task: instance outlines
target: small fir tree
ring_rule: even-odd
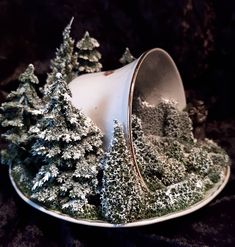
[[[134,110],[137,116],[141,118],[144,131],[146,135],[154,135],[160,137],[176,138],[179,142],[187,142],[193,144],[194,140],[192,130],[192,124],[191,120],[186,112],[181,111],[177,109],[177,104],[174,100],[162,99],[157,106],[150,105],[139,97],[135,103]]]
[[[135,148],[135,152],[137,160],[137,163],[140,168],[142,175],[150,189],[150,190],[155,191],[159,189],[172,184],[177,183],[184,179],[186,175],[186,168],[185,168],[182,155],[185,153],[181,149],[182,145],[171,138],[170,139],[169,144],[165,137],[159,138],[154,139],[154,142],[148,142],[152,139],[146,137],[143,132],[141,121],[141,119],[132,114],[132,129],[133,143]],[[175,145],[179,144],[180,146]]]
[[[61,73],[65,81],[68,83],[71,81],[76,74],[78,69],[78,61],[77,63],[78,56],[76,52],[74,51],[74,47],[75,41],[71,38],[70,34],[71,30],[71,26],[74,18],[72,18],[70,22],[66,27],[63,32],[63,41],[59,48],[56,49],[55,57],[51,62],[50,67],[51,71],[48,75],[47,80],[47,82],[44,87],[44,94],[47,94],[47,90],[48,86],[49,85],[54,82],[57,73]]]
[[[194,139],[192,131],[193,130],[192,126],[192,122],[187,112],[181,111],[177,109],[177,103],[174,101],[169,101],[163,100],[159,106],[157,107],[163,107],[165,110],[165,129],[164,127],[165,136],[175,138],[179,141],[193,144],[194,143]]]
[[[145,101],[142,100],[141,97],[136,97],[134,101],[133,110],[134,113],[141,119],[142,123],[142,127],[145,134],[147,136],[151,135],[156,136],[163,136],[164,134],[164,124],[165,110],[161,107],[156,107],[152,105],[150,105]]]
[[[164,160],[162,156],[160,156],[158,152],[155,151],[154,147],[147,139],[143,132],[141,120],[140,118],[133,114],[132,117],[132,131],[133,143],[136,156],[137,164],[142,174],[145,181],[149,187],[150,190],[154,191],[157,189],[164,187],[163,183],[159,180],[161,179],[165,160]]]
[[[2,136],[7,144],[7,148],[1,151],[2,163],[10,165],[14,165],[23,163],[26,161],[29,154],[27,150],[28,150],[30,146],[29,133],[28,134],[29,129],[41,115],[41,101],[36,92],[34,87],[38,83],[38,79],[34,73],[34,67],[31,63],[27,68],[24,73],[21,74],[19,78],[20,84],[16,91],[11,92],[7,97],[7,101],[1,105],[0,110],[0,119],[1,125],[4,129]]]
[[[42,166],[35,177],[33,183],[32,193],[31,197],[51,208],[55,208],[74,216],[84,217],[93,212],[94,206],[89,204],[91,198],[96,194],[98,166],[100,156],[102,155],[102,135],[100,131],[83,113],[72,106],[70,99],[71,93],[66,82],[60,73],[56,73],[55,81],[48,87],[47,95],[50,99],[46,105],[43,118],[30,130],[35,136],[35,142],[32,148],[32,154],[37,157],[41,157]]]
[[[119,62],[123,65],[124,65],[128,64],[132,62],[136,59],[131,53],[128,47],[127,48],[126,46],[125,51],[119,60]]]
[[[92,73],[101,71],[103,65],[99,62],[101,58],[100,52],[96,49],[100,46],[98,42],[95,38],[90,37],[89,33],[86,31],[84,36],[76,45],[79,51],[78,50],[78,55],[79,69],[78,67],[79,73],[85,74],[83,73]]]
[[[129,152],[124,135],[122,126],[116,120],[114,123],[114,131],[113,138],[110,149],[106,156],[102,166],[103,170],[102,186],[101,193],[101,202],[102,212],[104,216],[109,222],[117,224],[121,224],[129,222],[140,217],[143,209],[143,202],[144,194],[138,177],[133,166]]]

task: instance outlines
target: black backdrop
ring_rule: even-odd
[[[146,50],[156,47],[160,47],[168,51],[175,61],[181,74],[188,96],[204,99],[209,108],[209,114],[208,135],[219,142],[225,147],[234,161],[235,128],[234,124],[235,106],[235,99],[232,87],[235,82],[233,75],[235,70],[234,54],[235,28],[235,0],[220,1],[206,0],[125,0],[32,0],[0,0],[0,101],[3,102],[8,92],[17,87],[17,77],[25,68],[28,63],[34,63],[36,67],[36,72],[42,83],[49,68],[49,62],[61,41],[61,33],[72,17],[75,17],[72,29],[72,36],[77,40],[81,38],[86,30],[101,43],[102,62],[105,70],[116,68],[120,66],[118,60],[127,45],[135,57],[139,57]],[[218,198],[208,206],[188,216],[172,221],[151,226],[127,230],[117,230],[97,229],[69,224],[65,224],[44,215],[26,205],[16,196],[9,182],[6,168],[0,166],[0,246],[61,246],[85,246],[90,245],[94,239],[97,245],[118,246],[235,246],[235,240],[234,232],[235,220],[233,215],[234,199],[234,174],[226,188]]]
[[[231,117],[235,112],[234,108],[235,102],[233,95],[232,85],[234,81],[233,74],[235,67],[234,59],[235,23],[235,2],[231,0],[222,1],[204,0],[137,0],[133,1],[115,0],[33,0],[0,0],[0,72],[1,90],[6,91],[17,86],[13,82],[28,63],[33,62],[39,75],[48,70],[49,61],[53,56],[55,49],[61,43],[61,32],[68,23],[71,17],[75,17],[72,33],[76,40],[80,39],[86,30],[100,41],[103,58],[102,62],[105,70],[119,67],[118,60],[127,45],[136,57],[151,48],[160,47],[166,49],[174,59],[183,78],[185,87],[200,89],[208,100],[212,95],[216,110],[216,117]]]

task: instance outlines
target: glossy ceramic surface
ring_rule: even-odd
[[[113,125],[113,120],[116,119],[123,124],[126,137],[128,142],[131,143],[131,128],[130,121],[132,110],[133,95],[137,94],[150,104],[157,105],[160,99],[163,98],[173,99],[177,101],[179,109],[181,110],[186,107],[186,102],[184,90],[181,78],[175,64],[170,56],[163,49],[155,48],[145,53],[136,60],[129,64],[117,70],[87,74],[77,77],[69,84],[72,94],[72,102],[74,106],[80,109],[93,120],[96,125],[102,130],[105,135],[105,147],[108,146],[112,137]]]

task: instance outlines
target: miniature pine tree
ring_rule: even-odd
[[[103,214],[106,219],[112,223],[119,224],[126,223],[139,217],[141,217],[143,198],[144,193],[141,187],[140,182],[131,162],[131,158],[129,152],[124,135],[122,126],[115,119],[114,126],[114,133],[113,138],[109,152],[106,155],[105,159],[103,163],[103,176],[102,180],[101,201],[101,205]]]
[[[133,144],[134,144],[137,161],[139,167],[147,184],[152,191],[179,182],[186,177],[186,170],[184,164],[186,162],[186,158],[183,157],[184,153],[182,149],[183,145],[171,138],[156,138],[152,143],[150,142],[151,138],[146,138],[143,132],[142,128],[141,119],[132,114],[132,128]]]
[[[165,136],[169,137],[176,138],[180,141],[181,141],[193,144],[194,140],[192,130],[193,130],[192,126],[192,122],[187,112],[177,110],[177,103],[173,101],[163,100],[159,107],[161,107],[165,108],[165,129],[164,127]]]
[[[132,117],[132,131],[133,143],[137,161],[138,168],[139,167],[145,181],[149,187],[149,189],[154,191],[164,186],[160,180],[161,178],[164,165],[164,160],[155,150],[153,145],[148,141],[143,132],[141,119],[137,117],[137,116],[133,114]]]
[[[131,53],[128,47],[127,48],[126,46],[125,51],[119,60],[119,62],[123,65],[124,65],[128,64],[132,62],[136,59]]]
[[[146,135],[153,135],[161,137],[175,138],[179,141],[183,142],[187,142],[193,144],[194,140],[192,130],[192,124],[191,120],[186,112],[181,111],[177,109],[177,104],[174,100],[162,99],[157,106],[151,105],[144,101],[140,97],[136,100],[136,104],[134,107],[137,115],[142,119],[143,129]]]
[[[80,73],[92,73],[101,71],[103,65],[99,62],[101,58],[100,52],[96,49],[100,46],[98,42],[95,38],[90,37],[89,33],[86,31],[84,36],[76,45],[79,51],[78,52],[79,72]]]
[[[63,32],[63,41],[59,48],[57,48],[55,55],[55,59],[51,60],[51,64],[50,66],[51,72],[48,74],[47,83],[45,86],[44,91],[48,90],[47,89],[48,84],[51,84],[56,79],[55,77],[57,73],[61,73],[65,81],[68,83],[72,80],[75,75],[75,74],[78,69],[77,54],[78,53],[74,52],[74,47],[75,41],[71,38],[70,34],[71,30],[71,26],[74,18],[72,18],[70,22],[66,27]]]
[[[34,179],[31,197],[47,206],[56,208],[72,215],[83,217],[86,212],[92,209],[92,205],[89,205],[89,198],[96,194],[98,166],[100,156],[102,155],[102,135],[100,131],[83,113],[72,106],[70,97],[71,93],[67,84],[60,73],[57,73],[55,82],[48,86],[47,95],[51,99],[47,103],[45,109],[44,116],[35,126],[31,128],[31,132],[35,135],[35,142],[32,148],[32,154],[37,157],[40,157],[43,164]]]
[[[142,127],[144,132],[146,136],[151,135],[159,136],[163,136],[164,134],[164,125],[165,109],[156,106],[150,105],[145,101],[142,100],[141,97],[136,97],[134,103],[133,108],[133,112],[141,119],[142,123]]]
[[[22,163],[28,153],[27,151],[29,142],[29,136],[28,131],[32,124],[34,124],[37,118],[40,117],[41,113],[40,106],[41,108],[41,101],[36,92],[34,86],[36,84],[38,84],[38,78],[34,74],[34,67],[31,63],[24,72],[19,77],[20,84],[16,91],[11,92],[7,97],[7,101],[1,105],[0,112],[0,120],[1,124],[5,132],[1,135],[6,141],[8,145],[7,149],[2,150],[2,162],[9,165],[18,164]]]

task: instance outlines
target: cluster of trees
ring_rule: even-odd
[[[56,52],[56,56],[51,62],[50,72],[43,90],[43,97],[38,96],[36,87],[38,83],[38,79],[34,72],[34,67],[31,63],[19,78],[19,87],[8,95],[7,101],[0,106],[0,123],[4,130],[2,136],[6,144],[5,148],[1,152],[1,163],[11,166],[12,173],[18,185],[27,196],[46,207],[55,210],[65,213],[73,217],[86,218],[100,218],[116,224],[125,223],[146,217],[159,215],[188,206],[201,198],[207,187],[219,180],[222,169],[221,165],[227,158],[226,154],[213,143],[206,143],[207,150],[195,142],[192,135],[192,128],[190,120],[187,114],[178,111],[173,103],[164,101],[160,103],[156,109],[151,109],[151,114],[157,113],[155,126],[157,135],[146,135],[141,119],[133,115],[132,124],[133,143],[136,155],[136,161],[147,187],[143,186],[143,182],[133,165],[133,158],[125,138],[122,124],[114,120],[113,138],[108,151],[104,152],[102,147],[103,141],[103,134],[89,118],[71,104],[71,93],[67,85],[76,74],[99,72],[103,66],[99,63],[101,56],[97,49],[100,44],[86,32],[84,36],[76,45],[78,51],[75,51],[75,43],[70,35],[72,20],[63,32],[63,42]],[[120,61],[123,64],[132,62],[134,58],[127,47]],[[150,109],[144,109],[145,113]]]
[[[84,36],[76,45],[77,51],[75,49],[75,42],[70,35],[73,18],[63,32],[63,42],[56,51],[55,58],[51,60],[50,70],[44,88],[42,89],[43,97],[38,96],[36,85],[39,83],[34,67],[31,63],[20,76],[18,89],[10,93],[7,98],[6,102],[0,106],[0,120],[3,131],[2,137],[6,143],[5,147],[1,152],[1,163],[10,166],[14,177],[19,186],[27,196],[49,208],[59,210],[75,217],[96,217],[97,211],[97,203],[102,200],[102,211],[105,217],[111,221],[118,223],[130,220],[132,206],[135,205],[137,214],[139,204],[138,200],[126,201],[123,195],[125,188],[121,192],[119,206],[124,205],[123,214],[116,218],[109,215],[107,209],[108,197],[115,197],[115,189],[112,193],[103,187],[110,182],[108,178],[112,173],[112,169],[116,170],[116,165],[120,165],[121,172],[116,174],[118,178],[117,182],[121,185],[122,179],[129,180],[129,175],[134,178],[129,182],[130,186],[128,192],[137,195],[137,190],[132,192],[131,188],[135,186],[134,181],[138,177],[132,171],[130,154],[126,154],[127,148],[121,126],[115,122],[114,135],[118,137],[118,142],[114,146],[118,149],[119,163],[114,163],[106,170],[107,164],[116,159],[112,154],[113,146],[111,146],[110,154],[105,154],[102,147],[103,141],[103,135],[91,120],[71,104],[71,93],[67,84],[78,74],[98,72],[102,67],[100,62],[101,56],[98,50],[99,43],[86,32]],[[98,181],[99,173],[103,168],[103,175],[102,181]],[[121,145],[117,146],[120,137],[122,140]],[[127,173],[123,178],[123,169]],[[100,199],[97,195],[101,194]]]
[[[146,204],[148,215],[160,215],[177,210],[182,209],[194,203],[202,198],[207,190],[210,188],[224,176],[224,166],[229,165],[229,158],[225,151],[212,141],[207,139],[198,141],[193,137],[191,120],[187,112],[182,112],[177,109],[177,103],[173,101],[164,99],[156,106],[149,105],[140,98],[136,101],[135,111],[138,116],[132,115],[132,131],[133,143],[136,155],[136,160],[144,179],[150,190],[150,198]]]
[[[75,42],[70,36],[72,20],[63,32],[63,42],[56,51],[55,58],[51,61],[50,72],[47,77],[46,83],[43,89],[43,96],[41,99],[37,93],[36,85],[39,81],[34,72],[34,67],[31,63],[19,78],[20,83],[16,91],[11,92],[8,96],[6,102],[1,105],[0,112],[0,116],[1,126],[4,128],[2,136],[5,142],[5,147],[1,152],[1,163],[9,165],[13,171],[13,175],[21,186],[25,193],[33,199],[55,209],[66,211],[74,215],[90,214],[94,214],[93,206],[97,192],[97,180],[99,160],[103,154],[102,143],[103,135],[93,122],[71,104],[71,93],[68,87],[68,83],[76,74],[95,72],[99,71],[102,67],[99,61],[101,56],[97,49],[100,44],[86,32],[84,36],[77,44],[78,52],[74,48]]]

